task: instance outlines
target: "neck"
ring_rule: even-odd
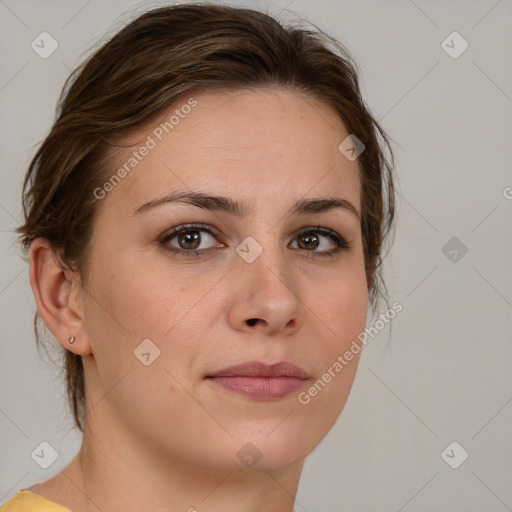
[[[149,450],[141,453],[141,442],[115,443],[116,436],[94,436],[86,428],[81,449],[78,455],[58,476],[56,501],[76,512],[89,512],[93,510],[121,510],[131,512],[150,509],[155,512],[168,512],[179,511],[196,512],[206,510],[210,512],[259,512],[263,510],[270,512],[292,512],[303,465],[303,461],[277,471],[253,470],[239,470],[205,467],[198,461],[189,461],[168,457],[157,456]]]

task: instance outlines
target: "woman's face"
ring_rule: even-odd
[[[308,97],[274,88],[269,90],[197,94],[178,103],[163,116],[127,141],[136,145],[118,151],[110,173],[119,177],[101,189],[95,221],[84,311],[84,329],[93,353],[84,358],[89,403],[96,405],[86,419],[97,432],[135,452],[142,450],[164,460],[178,460],[209,467],[242,470],[244,466],[277,471],[306,457],[333,426],[345,403],[354,378],[359,356],[354,349],[351,361],[343,357],[366,325],[367,292],[360,225],[360,182],[357,160],[348,160],[337,147],[350,134],[332,110]],[[303,369],[305,378],[290,377],[278,366],[275,377],[229,376],[223,369],[255,360],[268,365],[285,361]],[[227,200],[167,201],[163,199],[176,193],[221,196]],[[293,211],[295,207],[323,199],[348,201],[355,209],[318,203]],[[190,224],[201,225],[167,236],[171,230]],[[227,207],[227,201],[243,205],[241,213]],[[337,235],[351,245],[337,250]],[[225,377],[210,378],[218,372]]]

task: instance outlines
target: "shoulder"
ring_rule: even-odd
[[[62,506],[43,497],[33,493],[27,489],[23,489],[19,491],[4,504],[0,508],[0,512],[72,512],[67,508]]]

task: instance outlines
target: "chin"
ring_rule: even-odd
[[[294,430],[285,427],[274,420],[272,428],[263,429],[248,425],[243,429],[243,435],[239,430],[233,438],[226,439],[226,443],[222,448],[220,455],[227,469],[238,471],[250,470],[257,471],[278,471],[295,464],[302,463],[305,458],[321,440],[321,438],[309,440],[304,431]]]

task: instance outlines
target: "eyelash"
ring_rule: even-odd
[[[200,223],[198,224],[188,224],[179,226],[164,234],[158,241],[164,250],[183,257],[199,256],[203,253],[206,253],[216,248],[196,250],[189,250],[170,248],[166,244],[175,237],[183,232],[190,231],[199,231],[206,232],[216,238],[220,238],[220,233],[205,224]],[[315,252],[304,250],[308,254],[307,257],[315,258],[332,257],[341,251],[351,248],[351,244],[338,234],[331,229],[320,226],[303,228],[297,233],[296,237],[308,233],[317,233],[328,237],[335,242],[336,248],[327,252]]]

